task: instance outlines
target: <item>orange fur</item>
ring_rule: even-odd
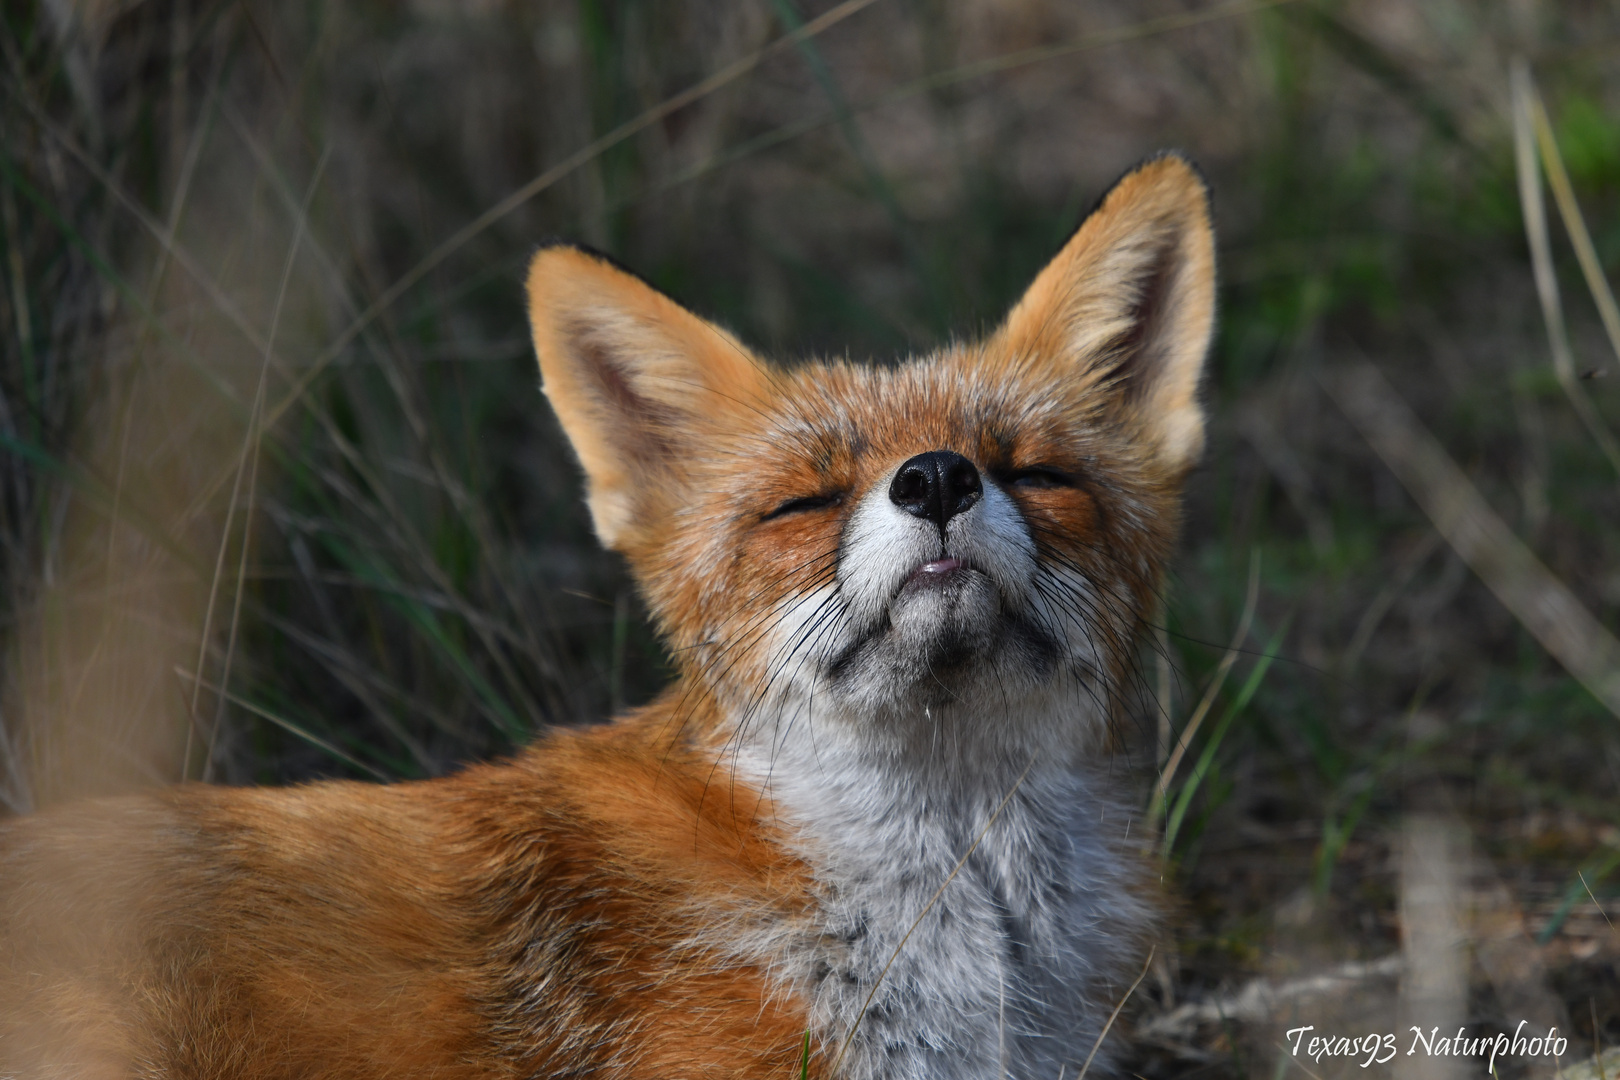
[[[12,872],[0,929],[6,977],[0,1052],[7,1074],[31,1075],[48,1061],[72,1062],[87,1075],[437,1077],[528,1075],[562,1059],[609,1076],[784,1076],[798,1056],[804,1024],[789,1002],[767,1000],[761,975],[695,944],[710,902],[740,903],[759,920],[794,920],[808,903],[801,868],[770,839],[755,792],[716,781],[711,762],[667,746],[668,701],[606,728],[554,735],[510,764],[474,767],[445,780],[387,786],[333,782],[280,791],[229,790],[190,785],[149,797],[87,804],[43,815],[28,830],[29,851],[13,844],[4,863]],[[529,978],[545,989],[537,1002],[521,986]]]
[[[912,455],[947,447],[1005,486],[1041,553],[1097,584],[1101,601],[1086,629],[1102,659],[1098,687],[1116,690],[1175,532],[1180,484],[1203,439],[1195,387],[1213,315],[1213,251],[1203,187],[1185,163],[1170,156],[1149,163],[1118,184],[991,337],[885,372],[839,364],[769,369],[729,336],[591,253],[557,246],[536,256],[529,281],[530,312],[545,389],[587,473],[589,509],[602,542],[625,553],[683,672],[656,702],[597,729],[550,733],[508,762],[476,766],[445,779],[385,786],[332,782],[275,791],[184,786],[144,796],[73,805],[0,826],[0,1076],[173,1077],[785,1077],[796,1072],[812,1015],[808,984],[785,958],[821,947],[816,913],[830,894],[770,794],[736,765],[736,745],[776,678],[768,618],[829,578],[853,504]],[[816,1027],[811,1075],[828,1075],[842,1031]],[[1036,465],[1078,482],[1020,485],[1008,478]],[[803,513],[772,509],[809,497]]]

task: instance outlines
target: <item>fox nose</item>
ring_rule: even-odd
[[[891,484],[889,495],[892,502],[911,515],[933,521],[943,531],[950,518],[970,508],[983,496],[981,477],[973,462],[953,451],[937,450],[916,455],[904,462],[897,471]]]

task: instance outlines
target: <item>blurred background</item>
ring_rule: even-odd
[[[1213,434],[1116,758],[1142,813],[1134,837],[1162,863],[1175,926],[1126,1012],[1137,1076],[1349,1076],[1362,1060],[1293,1055],[1287,1030],[1402,1033],[1391,1070],[1409,1078],[1473,1075],[1483,1062],[1406,1054],[1410,1025],[1483,1034],[1555,1025],[1569,1040],[1563,1072],[1620,1037],[1620,651],[1611,632],[1620,614],[1620,325],[1603,279],[1620,271],[1620,8],[1581,0],[1239,0],[1232,2],[1053,0],[363,0],[334,4],[223,0],[43,0],[2,4],[0,126],[0,804],[6,813],[186,779],[235,784],[433,776],[650,697],[671,672],[620,563],[594,545],[571,457],[539,394],[520,295],[525,260],[549,234],[590,242],[773,357],[898,357],[989,328],[1117,175],[1160,147],[1184,148],[1212,180],[1221,246],[1221,323],[1207,387]],[[1510,1056],[1500,1076],[1552,1073]]]

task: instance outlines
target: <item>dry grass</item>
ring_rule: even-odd
[[[304,5],[45,0],[5,8],[0,35],[0,578],[6,599],[0,798],[14,812],[72,797],[197,777],[238,784],[334,775],[422,776],[511,748],[542,724],[586,722],[653,692],[666,667],[620,566],[591,543],[568,454],[536,391],[517,275],[538,238],[560,232],[611,251],[689,304],[784,358],[825,350],[892,357],[994,320],[1114,174],[1162,145],[1184,146],[1212,175],[1223,241],[1224,319],[1210,383],[1213,448],[1191,487],[1186,547],[1169,590],[1157,693],[1123,735],[1146,811],[1159,764],[1176,753],[1166,870],[1185,918],[1135,1002],[1141,1076],[1283,1073],[1282,1030],[1299,1022],[1390,1030],[1423,1000],[1480,1032],[1562,1014],[1581,1047],[1620,1043],[1620,731],[1610,710],[1620,578],[1620,487],[1601,435],[1620,422],[1609,276],[1620,267],[1620,20],[1601,4],[1416,5],[1387,0],[1116,4],[1046,0],[668,3],[480,0]],[[1428,439],[1377,439],[1398,410],[1371,398],[1360,420],[1324,392],[1365,356]],[[1505,558],[1482,563],[1432,511],[1461,496]],[[1462,973],[1437,991],[1410,973],[1424,956]],[[1540,208],[1539,164],[1563,230]]]

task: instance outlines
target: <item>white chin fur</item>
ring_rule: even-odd
[[[981,500],[970,509],[949,519],[943,544],[937,527],[930,521],[911,516],[889,500],[887,483],[878,483],[860,500],[846,528],[839,557],[838,584],[847,601],[852,625],[864,629],[885,618],[902,615],[891,604],[910,575],[924,562],[946,556],[958,558],[991,580],[1008,611],[1026,605],[1035,570],[1035,544],[1013,500],[992,483],[985,483]]]
[[[1035,544],[1013,501],[991,482],[984,483],[983,496],[974,506],[948,519],[943,538],[934,522],[908,514],[889,499],[887,482],[879,482],[859,501],[846,527],[840,551],[837,587],[846,612],[836,633],[827,635],[818,666],[828,692],[847,706],[862,711],[903,710],[907,704],[940,707],[973,695],[982,685],[995,684],[999,692],[1030,690],[1048,677],[1058,642],[1040,642],[1030,621],[1036,565]],[[963,567],[940,579],[912,580],[921,565],[944,557],[959,560]]]
[[[965,710],[1047,714],[1091,714],[1101,669],[1095,597],[1087,583],[1063,567],[1040,567],[1029,527],[1010,496],[986,478],[980,501],[949,519],[943,539],[935,523],[910,515],[890,501],[886,480],[873,485],[856,506],[842,537],[836,579],[813,592],[784,599],[765,643],[769,662],[765,680],[777,708],[793,700],[823,715],[862,716],[861,727],[903,737],[912,725],[931,726],[948,713]],[[946,557],[959,560],[963,568],[941,578],[911,581],[920,565]],[[769,701],[748,702],[745,713],[773,708]]]

